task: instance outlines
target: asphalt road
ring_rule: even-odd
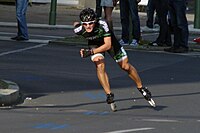
[[[14,35],[15,29],[2,28],[0,34],[8,39],[0,39],[0,69],[1,79],[6,79],[17,83],[22,91],[28,99],[24,103],[12,108],[0,108],[0,115],[1,118],[0,125],[1,132],[10,133],[50,133],[54,132],[59,133],[128,133],[132,132],[145,133],[198,133],[200,128],[200,104],[199,100],[200,92],[199,88],[200,84],[200,52],[192,52],[184,54],[170,54],[159,51],[152,52],[129,49],[128,52],[130,63],[136,67],[142,79],[145,86],[147,86],[152,93],[158,107],[152,109],[137,90],[134,83],[130,80],[125,72],[121,71],[114,61],[107,54],[106,57],[107,70],[110,80],[113,93],[114,91],[118,112],[112,112],[109,106],[105,102],[105,95],[97,79],[94,66],[89,59],[81,59],[79,56],[79,50],[82,46],[49,44],[39,41],[19,42],[11,41],[7,38]],[[67,34],[71,35],[71,31],[50,31],[30,29],[31,35],[31,39],[46,40],[64,37]]]

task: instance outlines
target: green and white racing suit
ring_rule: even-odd
[[[94,27],[92,32],[86,32],[85,28],[80,24],[75,26],[74,30],[75,34],[80,35],[87,39],[88,41],[88,47],[91,48],[95,48],[99,47],[104,44],[104,37],[111,37],[111,48],[107,51],[113,59],[117,62],[119,62],[127,58],[127,54],[123,47],[121,46],[115,36],[112,31],[109,30],[107,23],[103,20],[97,20],[97,22],[95,22],[95,27]],[[99,53],[97,54],[102,54],[102,56],[106,55],[103,53]]]

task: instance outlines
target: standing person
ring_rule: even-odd
[[[169,0],[169,11],[170,15],[171,25],[173,29],[174,35],[174,43],[172,47],[164,49],[164,51],[168,52],[177,53],[183,53],[188,52],[188,36],[189,38],[188,24],[186,16],[186,1],[184,0]]]
[[[132,28],[132,38],[133,38],[130,44],[132,46],[137,46],[141,37],[140,30],[140,22],[138,12],[138,3],[142,0],[120,0],[120,16],[121,20],[122,30],[121,40],[118,42],[122,45],[127,45],[129,44],[129,40],[130,26],[131,28],[129,19],[131,16]]]
[[[28,40],[29,38],[28,34],[28,30],[26,20],[26,13],[28,5],[28,0],[17,0],[15,1],[16,5],[16,15],[18,30],[17,36],[16,37],[12,37],[11,39],[19,41]]]
[[[151,94],[146,87],[143,86],[140,78],[136,70],[128,61],[128,57],[126,52],[122,46],[120,45],[112,31],[109,29],[107,24],[104,20],[100,20],[96,19],[96,15],[94,11],[89,8],[85,8],[87,9],[82,10],[80,14],[80,18],[81,22],[74,22],[74,26],[75,28],[74,30],[75,34],[80,35],[87,39],[88,41],[88,49],[82,49],[80,50],[80,54],[82,58],[85,58],[90,56],[92,61],[95,65],[96,66],[97,76],[106,94],[107,98],[107,100],[106,100],[108,104],[114,103],[114,94],[111,92],[109,80],[108,76],[105,70],[105,52],[107,51],[110,55],[116,62],[120,66],[122,70],[126,71],[130,78],[135,82],[138,89],[143,95],[144,96],[146,100],[151,102]],[[152,106],[156,106],[154,102]]]
[[[111,31],[112,30],[113,32],[113,27],[112,16],[112,12],[117,3],[118,0],[101,0],[101,5],[104,9],[105,19],[106,20],[108,25]]]
[[[96,0],[96,10],[95,11],[97,15],[97,18],[101,18],[102,14],[101,0]]]
[[[149,28],[154,28],[155,25],[159,25],[158,15],[157,14],[155,6],[153,1],[156,1],[154,0],[148,0],[147,9],[147,17],[146,26]],[[154,15],[156,11],[155,20],[154,19]]]
[[[171,46],[171,34],[169,29],[169,25],[167,17],[169,9],[168,8],[168,0],[152,0],[153,4],[154,6],[155,4],[155,8],[158,16],[158,19],[160,27],[159,34],[156,40],[150,43],[149,45],[154,46]]]

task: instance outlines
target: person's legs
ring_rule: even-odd
[[[132,22],[132,35],[133,39],[137,40],[138,41],[139,41],[141,36],[140,31],[140,21],[138,13],[138,5],[136,1],[137,0],[128,0],[129,4],[129,8],[131,16],[130,14]]]
[[[177,18],[177,28],[179,32],[179,46],[186,48],[188,48],[188,39],[189,33],[188,28],[188,24],[186,16],[186,5],[185,0],[175,0],[175,5],[174,3],[176,14],[177,14],[176,18],[177,16],[176,20]]]
[[[175,48],[179,47],[179,42],[178,44],[179,40],[179,36],[178,38],[179,34],[178,36],[179,32],[178,34],[177,23],[176,15],[177,16],[175,9],[176,11],[174,4],[174,0],[169,0],[169,12],[170,18],[171,26],[173,30],[174,38],[173,47],[177,47]]]
[[[148,0],[147,9],[147,17],[146,26],[150,28],[153,28],[154,14],[154,10],[155,10],[153,5],[153,1],[152,3],[153,0]]]
[[[171,43],[170,42],[170,37],[169,39],[170,35],[169,28],[167,27],[169,27],[167,22],[168,6],[168,0],[157,0],[155,3],[157,14],[158,12],[158,17],[160,26],[159,35],[156,40],[157,43],[160,44],[165,44],[167,42]]]
[[[105,70],[105,65],[104,58],[102,56],[99,56],[95,57],[92,61],[94,62],[96,66],[97,76],[99,80],[99,81],[103,88],[106,94],[110,94],[111,93],[109,81],[108,76]]]
[[[100,4],[101,4],[101,0],[96,0],[96,10],[97,18],[100,18],[102,14],[102,8]]]
[[[143,86],[140,78],[138,74],[136,69],[129,63],[128,62],[128,58],[125,59],[120,62],[118,62],[118,63],[122,69],[128,73],[130,78],[135,81],[135,82],[137,86],[137,88],[139,91],[144,97],[148,102],[149,100],[150,105],[154,107],[155,107],[155,103],[152,99],[151,92],[147,89],[148,88]]]
[[[26,39],[30,38],[28,36],[28,30],[26,20],[26,13],[28,4],[28,0],[16,0],[16,16],[18,24],[18,36],[20,36]]]
[[[142,88],[143,87],[142,84],[141,80],[138,74],[136,69],[128,62],[128,58],[125,59],[120,62],[118,62],[118,63],[121,68],[122,69],[128,73],[129,77],[133,80],[134,80],[134,81],[136,84],[137,88]]]
[[[129,23],[129,8],[127,0],[120,0],[120,16],[122,28],[122,33],[121,37],[126,44],[129,40],[129,26],[130,28]]]
[[[112,15],[113,7],[104,7],[105,19],[107,22],[110,29],[111,30],[113,31],[113,26],[112,19]]]

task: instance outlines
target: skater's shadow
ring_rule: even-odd
[[[106,103],[103,101],[99,101],[95,102],[90,102],[75,104],[68,105],[62,104],[60,105],[54,104],[38,105],[23,105],[11,106],[0,108],[1,110],[5,110],[18,109],[29,109],[34,108],[32,109],[38,108],[36,109],[47,108],[52,109],[59,108],[57,109],[61,108],[59,109],[67,108],[69,109],[76,108],[89,105],[92,105]]]
[[[104,104],[105,104],[105,101],[98,101],[94,102],[89,102],[74,104],[65,104],[59,105],[55,104],[49,105],[22,105],[24,104],[17,106],[16,106],[9,108],[11,107],[5,108],[1,108],[2,111],[2,109],[7,110],[13,109],[30,108],[70,108],[68,109],[72,108],[76,108],[89,105]],[[168,107],[166,106],[158,105],[154,108],[149,105],[135,105],[128,108],[120,109],[117,110],[119,111],[134,110],[138,109],[142,109],[147,108],[152,109],[156,111],[161,111]],[[152,97],[158,99],[160,98],[164,98],[167,97],[167,98],[183,96],[194,95],[199,95],[200,93],[200,92],[194,92],[190,93],[174,94],[163,95],[159,95]],[[116,99],[117,104],[119,102],[130,101],[135,99],[136,100],[144,100],[144,98],[142,97],[137,97],[139,98],[136,98],[132,99],[134,98],[120,99]],[[35,96],[37,97],[35,98],[39,97],[41,96]],[[42,96],[44,95],[40,95]]]
[[[166,106],[162,106],[150,107],[149,105],[145,106],[147,105],[143,106],[145,105],[136,105],[132,106],[128,108],[118,109],[118,111],[123,111],[132,110],[136,110],[148,108],[156,111],[160,111],[165,109],[166,108],[168,107]]]

